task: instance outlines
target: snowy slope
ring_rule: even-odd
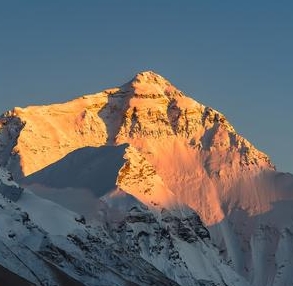
[[[154,285],[179,285],[167,278],[161,273],[134,253],[124,253],[122,246],[117,244],[113,245],[114,241],[110,237],[102,228],[92,228],[88,225],[85,225],[79,215],[75,214],[52,202],[39,198],[25,189],[19,200],[14,203],[0,195],[0,223],[1,227],[0,240],[0,265],[23,279],[37,285]],[[1,176],[5,178],[5,173],[1,169]],[[5,285],[13,285],[12,282]]]
[[[13,285],[13,273],[26,285],[30,282],[36,285],[155,285],[248,285],[245,280],[240,278],[229,266],[222,262],[217,250],[210,242],[208,231],[203,226],[198,216],[192,211],[187,208],[171,212],[163,209],[159,217],[133,197],[120,190],[110,192],[100,200],[100,213],[96,220],[95,226],[87,225],[82,217],[50,201],[38,197],[27,190],[23,191],[17,202],[12,202],[0,194],[0,223],[1,227],[0,240],[0,265],[11,274],[6,285]],[[1,181],[8,177],[4,170],[1,170]]]
[[[162,77],[152,72],[143,72],[136,75],[131,81],[120,87],[106,90],[96,94],[83,96],[67,103],[13,109],[0,118],[0,155],[1,165],[6,167],[22,185],[30,188],[38,195],[54,201],[71,210],[83,214],[94,224],[98,224],[104,203],[99,200],[112,194],[106,205],[114,203],[118,208],[127,203],[114,193],[117,188],[145,205],[158,222],[159,226],[164,227],[160,217],[163,208],[170,212],[190,208],[198,213],[208,228],[213,242],[219,250],[223,265],[230,264],[229,271],[233,269],[255,286],[274,285],[292,285],[293,278],[290,274],[293,270],[291,255],[292,242],[293,178],[291,174],[277,172],[267,156],[238,134],[223,114],[188,97]],[[197,251],[205,252],[201,243],[186,248],[186,242],[177,244],[179,255],[186,263],[197,266],[206,279],[208,274],[185,253],[193,253],[191,257],[198,257]],[[152,259],[147,253],[148,246],[142,246],[141,257],[159,268],[162,262],[159,258]],[[226,270],[220,266],[217,278],[213,273],[213,281],[219,281],[219,277],[225,277]],[[139,233],[134,231],[129,246]],[[213,254],[209,254],[207,261],[216,260]],[[169,276],[180,284],[182,280]],[[199,275],[194,268],[191,275]],[[155,236],[154,231],[150,230],[150,237]],[[145,239],[143,243],[147,245],[149,241]],[[180,216],[179,221],[186,219]]]

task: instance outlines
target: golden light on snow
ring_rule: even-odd
[[[89,146],[117,145],[127,143],[131,144],[125,155],[126,162],[117,179],[117,186],[136,197],[144,203],[153,207],[181,203],[185,203],[197,211],[208,226],[223,221],[225,215],[222,206],[228,213],[230,205],[236,204],[252,213],[260,213],[268,210],[273,198],[264,193],[258,193],[259,198],[249,191],[254,183],[245,178],[245,168],[249,169],[249,176],[254,172],[257,179],[260,168],[273,169],[267,156],[257,150],[246,140],[238,135],[222,114],[185,96],[164,78],[152,72],[139,73],[131,82],[119,88],[109,89],[93,95],[86,95],[66,103],[47,106],[34,106],[22,109],[15,108],[12,115],[19,118],[25,124],[14,147],[16,166],[18,159],[21,167],[16,174],[20,177],[29,175],[44,168],[57,161],[76,149]],[[243,174],[242,183],[247,189],[240,189],[231,196],[231,192],[239,182],[239,174]],[[261,204],[251,203],[262,200]],[[260,178],[259,185],[263,184]]]

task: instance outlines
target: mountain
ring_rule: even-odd
[[[64,213],[72,212],[84,215],[89,227],[103,229],[110,250],[110,240],[121,247],[128,262],[134,257],[153,268],[161,274],[153,274],[159,279],[168,279],[179,285],[291,285],[293,265],[292,257],[293,177],[290,173],[278,173],[267,155],[261,152],[235,131],[223,114],[190,98],[158,74],[149,71],[138,74],[129,82],[119,87],[106,90],[96,94],[86,95],[66,103],[13,109],[0,117],[0,162],[24,189],[31,189],[38,200],[50,202],[64,209]],[[13,204],[20,204],[27,191],[15,195]],[[132,270],[139,278],[141,274],[135,265]],[[2,184],[2,193],[7,197],[7,191]],[[90,285],[87,279],[77,281]],[[52,235],[49,228],[47,234]],[[81,257],[88,255],[84,252]]]

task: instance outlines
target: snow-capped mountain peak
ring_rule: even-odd
[[[65,103],[14,109],[0,117],[0,163],[10,171],[20,185],[31,189],[38,195],[82,215],[93,225],[101,225],[115,242],[127,243],[127,251],[137,251],[142,259],[153,265],[167,277],[180,285],[203,285],[200,280],[213,281],[219,285],[234,285],[238,279],[240,285],[246,285],[245,279],[255,286],[278,286],[293,282],[287,277],[292,268],[291,260],[286,254],[291,251],[290,241],[293,193],[293,175],[276,172],[267,155],[258,150],[235,130],[223,114],[190,98],[161,76],[151,71],[138,73],[130,82],[119,87],[111,88],[95,94],[85,95]],[[198,214],[208,229],[211,240],[193,244],[194,237]],[[198,271],[200,263],[193,257],[201,257],[206,251],[209,258],[221,264],[220,269],[203,258],[207,267],[212,267],[215,271]],[[176,258],[164,267],[164,260],[172,254]],[[157,241],[162,248],[153,250]],[[219,250],[218,254],[214,253],[213,247]],[[234,277],[230,281],[226,273]],[[180,242],[184,236],[188,241]],[[177,268],[175,275],[171,270]],[[271,270],[268,275],[266,268]]]

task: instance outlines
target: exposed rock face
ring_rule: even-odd
[[[23,192],[23,188],[20,187],[14,182],[12,177],[10,173],[0,168],[0,194],[8,199],[13,201],[17,201],[20,197],[22,192]]]
[[[259,151],[243,137],[239,135],[221,113],[203,105],[188,97],[162,77],[150,71],[140,73],[129,82],[120,87],[106,90],[96,94],[83,96],[67,103],[14,109],[1,117],[0,148],[1,164],[9,169],[19,181],[26,184],[26,177],[35,174],[52,174],[48,166],[59,161],[71,152],[83,147],[119,146],[124,143],[128,144],[123,156],[124,163],[117,173],[115,185],[147,206],[154,213],[159,214],[164,208],[168,211],[182,208],[186,205],[196,211],[209,229],[213,241],[217,244],[224,259],[239,273],[245,277],[255,286],[275,285],[284,285],[293,281],[287,275],[293,269],[290,262],[283,267],[282,253],[289,249],[290,234],[293,230],[290,220],[293,215],[293,175],[276,172],[267,155]],[[177,238],[187,243],[195,241],[196,218],[192,217],[174,219],[170,232],[176,228]],[[130,216],[126,219],[126,223],[153,224],[146,221],[139,222],[134,220],[151,218]],[[263,253],[268,250],[272,255],[279,254],[274,258],[263,255],[261,260],[257,258],[259,250]],[[143,232],[136,235],[147,244],[147,235]],[[100,172],[101,165],[97,164],[92,172]],[[267,232],[274,244],[265,239]],[[209,237],[202,227],[202,237]],[[45,187],[50,188],[50,175]],[[285,203],[286,213],[282,210]],[[269,266],[270,274],[265,270]],[[168,218],[162,216],[162,221]],[[36,180],[36,184],[43,182]]]

